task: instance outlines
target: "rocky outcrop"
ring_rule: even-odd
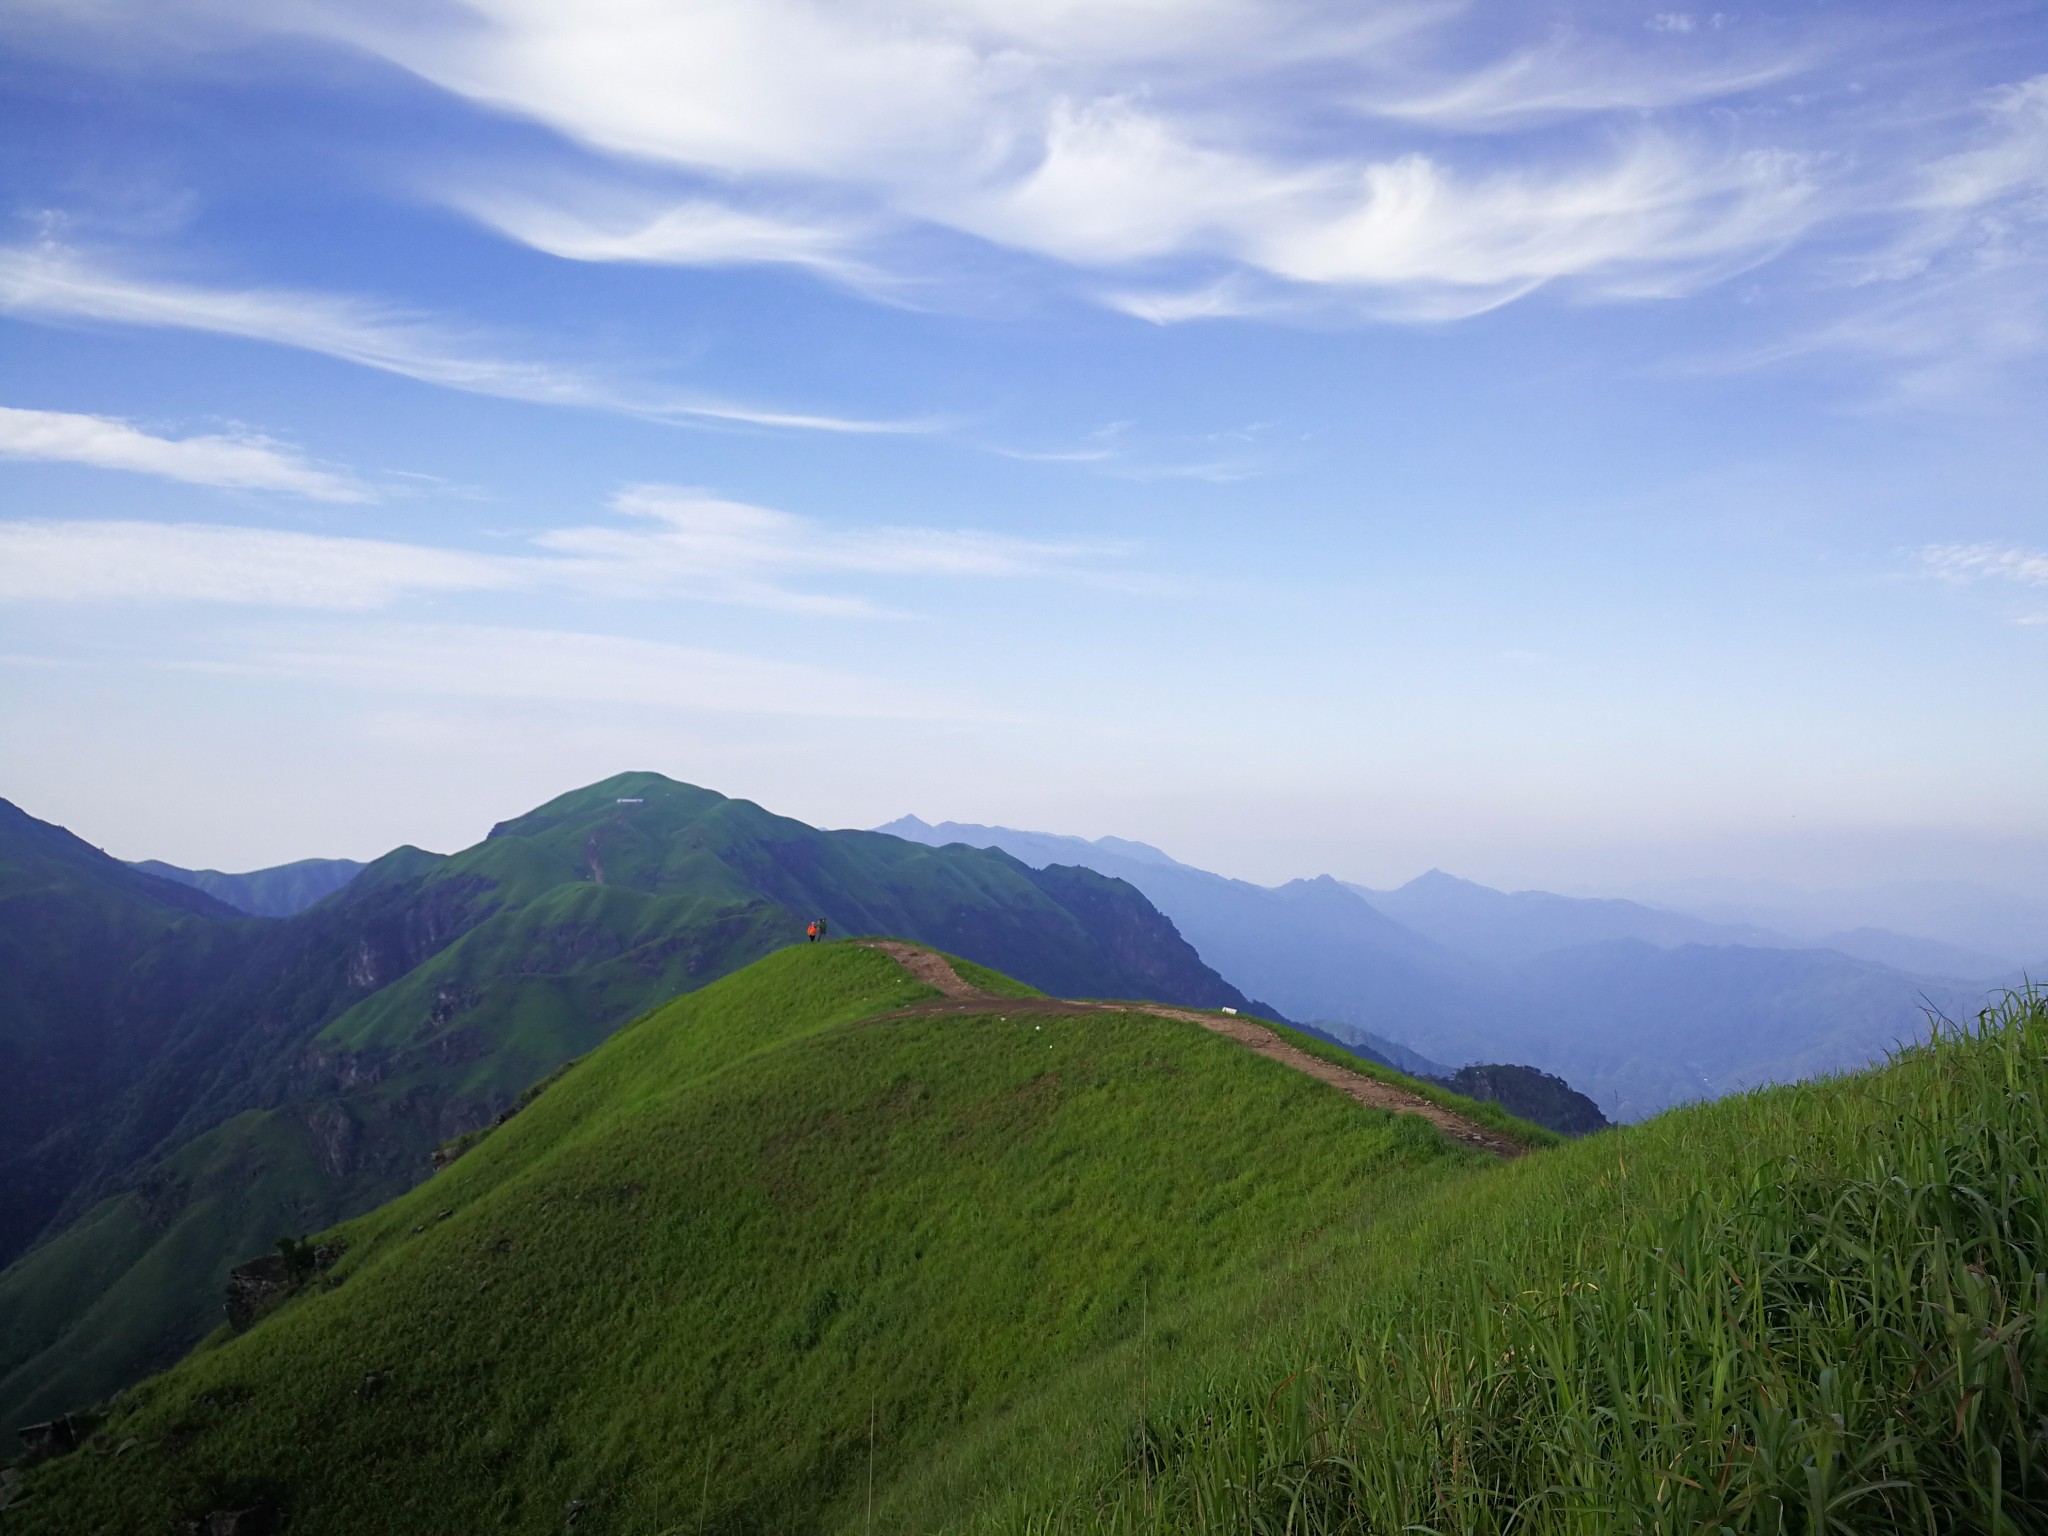
[[[151,1231],[162,1231],[187,1207],[191,1192],[185,1181],[165,1173],[158,1173],[146,1179],[130,1192],[129,1199],[144,1223]]]
[[[212,1511],[199,1519],[186,1521],[183,1528],[187,1536],[271,1536],[280,1529],[280,1516],[276,1505],[266,1500],[244,1508]]]
[[[298,1117],[312,1140],[321,1169],[331,1179],[342,1180],[352,1173],[358,1165],[364,1127],[341,1106],[329,1103],[308,1106],[300,1110]]]
[[[311,1245],[284,1239],[280,1244],[280,1252],[241,1264],[230,1271],[226,1293],[225,1311],[228,1323],[237,1332],[242,1332],[287,1297],[299,1291],[333,1266],[344,1250],[340,1244]]]
[[[299,1094],[344,1090],[381,1081],[389,1072],[388,1058],[382,1053],[332,1050],[315,1041],[301,1053],[298,1070],[289,1086],[292,1092]]]
[[[437,1173],[457,1160],[490,1133],[517,1115],[550,1086],[557,1081],[576,1063],[572,1060],[561,1064],[546,1076],[529,1087],[512,1103],[493,1117],[487,1126],[465,1132],[439,1145],[432,1154],[432,1167]]]
[[[1608,1128],[1610,1124],[1595,1102],[1561,1078],[1530,1066],[1509,1064],[1479,1064],[1466,1066],[1449,1077],[1436,1080],[1470,1098],[1497,1103],[1508,1112],[1563,1135],[1577,1137]]]
[[[422,1021],[415,1034],[422,1037],[433,1034],[444,1028],[459,1014],[475,1008],[481,1000],[481,993],[473,986],[445,984],[436,987],[426,1019]]]
[[[22,1427],[17,1432],[23,1444],[25,1457],[31,1461],[38,1461],[70,1453],[84,1444],[98,1427],[99,1420],[91,1414],[75,1413],[61,1416],[52,1420]]]

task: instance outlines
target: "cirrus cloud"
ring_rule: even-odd
[[[1263,292],[1226,309],[1127,296],[1112,301],[1160,320],[1293,307],[1331,293],[1355,297],[1369,313],[1431,319],[1476,312],[1548,284],[1581,280],[1632,296],[1674,291],[1773,254],[1831,212],[1798,146],[1748,144],[1717,126],[1645,121],[1645,115],[1734,98],[1810,69],[1827,40],[1657,35],[1569,36],[1474,50],[1454,4],[1386,3],[1336,11],[1277,0],[991,5],[982,0],[911,0],[847,6],[816,0],[707,0],[681,8],[602,0],[566,9],[513,0],[463,0],[396,10],[336,1],[272,17],[377,55],[461,98],[542,124],[587,150],[605,167],[585,188],[520,186],[516,167],[492,190],[451,177],[441,195],[512,238],[578,260],[793,263],[874,288],[902,252],[894,233],[922,226],[1097,272],[1218,261]],[[1413,133],[1604,117],[1625,121],[1616,143],[1560,143],[1473,158]],[[1216,282],[1182,271],[1141,285],[1169,296]],[[640,193],[596,190],[618,174],[642,179]]]
[[[1006,717],[967,706],[935,689],[824,666],[598,633],[483,625],[346,623],[340,627],[266,632],[246,637],[233,660],[187,664],[201,670],[256,674],[362,690],[382,698],[424,695],[490,700],[643,707],[684,712],[855,719],[994,720]]]
[[[901,617],[901,613],[843,585],[857,579],[963,580],[1052,579],[1130,583],[1109,569],[1128,549],[1111,542],[1034,540],[977,530],[885,525],[850,528],[675,486],[635,486],[618,493],[612,506],[626,521],[543,530],[519,553],[484,553],[402,541],[215,524],[43,519],[0,521],[0,602],[186,602],[336,610],[380,609],[409,597],[492,592],[556,592],[641,600],[705,602],[832,618]],[[819,581],[837,582],[841,590],[819,590]]]
[[[449,327],[408,311],[349,296],[277,289],[210,287],[139,277],[52,243],[0,249],[0,311],[32,319],[83,321],[206,332],[292,347],[458,391],[536,403],[610,411],[664,421],[692,421],[853,434],[929,431],[931,423],[881,421],[775,409],[608,380],[571,366],[509,357]]]
[[[339,610],[377,608],[410,594],[501,589],[517,583],[501,560],[407,543],[210,524],[168,524],[133,521],[16,520],[0,523],[0,601],[179,601]]]
[[[1932,545],[1921,551],[1921,561],[1930,574],[1949,582],[1958,583],[1976,579],[2000,579],[2030,586],[2048,586],[2048,553],[1986,543]]]
[[[278,491],[328,502],[365,502],[375,499],[373,491],[349,476],[319,467],[281,445],[260,437],[212,435],[173,439],[151,435],[124,421],[95,415],[0,407],[0,458],[77,463],[224,488]]]

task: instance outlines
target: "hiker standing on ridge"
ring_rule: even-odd
[[[806,930],[807,942],[815,943],[819,939],[822,923],[814,919],[808,926]]]
[[[827,936],[828,930],[828,924],[827,920],[821,917],[815,923],[817,937],[822,940]]]

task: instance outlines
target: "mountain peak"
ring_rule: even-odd
[[[1438,868],[1433,867],[1397,889],[1412,893],[1491,891],[1491,889],[1471,880],[1455,876]]]
[[[730,799],[718,792],[679,781],[658,772],[644,770],[623,772],[557,796],[517,817],[495,824],[488,838],[536,834],[575,818],[609,814],[618,806],[657,800],[671,803],[680,802],[697,812]]]

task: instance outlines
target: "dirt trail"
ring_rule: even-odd
[[[893,959],[917,980],[936,989],[950,999],[975,999],[988,996],[972,986],[955,972],[950,963],[937,953],[898,941],[888,940],[862,941],[862,946],[881,951]]]
[[[1243,1017],[1147,1004],[1124,1005],[1043,998],[1017,999],[985,993],[968,984],[939,954],[900,941],[876,940],[861,942],[888,955],[918,980],[939,990],[948,1001],[904,1009],[887,1017],[987,1012],[992,1004],[1006,1012],[1073,1013],[1083,1011],[1137,1012],[1201,1025],[1279,1063],[1340,1090],[1359,1103],[1380,1110],[1421,1115],[1451,1139],[1507,1159],[1523,1156],[1527,1149],[1514,1140],[1409,1091],[1324,1060],[1294,1046],[1265,1025]]]

